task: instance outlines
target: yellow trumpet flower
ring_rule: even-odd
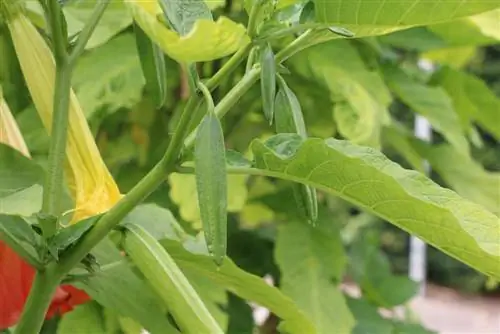
[[[65,174],[70,192],[75,202],[75,207],[71,223],[108,211],[121,197],[118,187],[103,161],[76,96],[71,89],[70,97],[68,138],[67,142]],[[10,0],[0,0],[0,8],[6,18],[8,28],[11,34],[14,46],[26,83],[37,111],[47,131],[51,132],[56,67],[52,52],[34,26],[23,13],[16,1]]]
[[[0,89],[0,143],[7,145],[17,150],[27,157],[31,157],[26,144],[23,138],[15,120],[5,100],[4,100],[1,88]]]

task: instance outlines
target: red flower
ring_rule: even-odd
[[[35,273],[34,269],[27,264],[21,257],[0,240],[0,330],[10,327],[16,324],[19,319],[24,305],[28,296]],[[74,306],[84,303],[91,298],[84,292],[68,285],[63,285],[57,288],[46,317],[47,319],[57,314],[62,314],[72,310]]]

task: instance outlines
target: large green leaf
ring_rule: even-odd
[[[308,333],[315,333],[313,324],[310,321],[297,307],[291,300],[280,292],[277,288],[267,285],[263,279],[245,272],[236,266],[230,259],[226,259],[221,267],[217,267],[211,258],[206,255],[197,255],[187,251],[177,242],[165,240],[162,243],[185,274],[187,276],[199,276],[204,277],[242,298],[256,303],[268,309],[285,322],[285,327],[288,332],[301,334]]]
[[[388,121],[387,108],[392,100],[390,94],[378,72],[368,70],[358,51],[347,41],[338,40],[315,46],[302,52],[293,58],[292,63],[294,70],[307,79],[313,80],[330,91],[331,100],[335,102],[333,113],[340,133],[346,138],[356,143],[379,147],[381,126]]]
[[[339,287],[335,282],[340,282],[346,262],[346,258],[340,237],[339,231],[329,231],[321,226],[328,222],[322,217],[318,222],[319,228],[299,222],[290,222],[280,227],[276,243],[275,256],[281,271],[281,289],[296,302],[299,307],[308,315],[315,325],[317,333],[331,333],[333,328],[340,333],[350,333],[354,325],[354,320],[347,306],[343,295]]]
[[[28,216],[36,212],[41,208],[43,173],[43,169],[33,161],[26,157],[16,150],[3,144],[0,144],[0,213],[9,214],[13,215],[18,214]]]
[[[302,140],[298,136],[281,134],[270,138],[266,141],[255,140],[252,145],[257,167],[264,174],[304,183],[336,195],[373,213],[406,231],[419,237],[435,247],[486,274],[500,279],[500,219],[476,204],[462,198],[452,191],[439,186],[420,173],[404,169],[374,149],[358,146],[351,143],[330,138],[325,140],[317,139]]]
[[[464,128],[470,128],[470,123],[475,122],[484,129],[491,133],[497,140],[500,140],[500,99],[488,87],[481,79],[471,74],[445,67],[438,71],[432,79],[432,84],[442,87],[452,99],[454,108],[458,114]]]
[[[496,1],[458,0],[437,1],[431,0],[404,0],[400,1],[372,0],[344,1],[346,0],[314,0],[316,7],[316,14],[317,20],[346,28],[354,32],[359,37],[383,34],[414,26],[427,25],[449,21],[499,8],[500,4]]]
[[[193,23],[193,25],[188,34],[182,36],[168,28],[158,17],[163,17],[163,14],[157,2],[150,2],[135,0],[126,2],[134,19],[149,37],[169,56],[179,62],[186,63],[205,61],[217,59],[231,54],[238,50],[240,47],[249,43],[249,38],[243,25],[236,23],[225,17],[221,17],[216,21],[205,19],[200,19]]]
[[[487,209],[500,216],[500,173],[486,171],[481,165],[469,158],[460,154],[448,145],[431,146],[425,143],[414,140],[413,147],[431,164],[433,171],[437,172],[450,187],[463,197],[482,205]]]
[[[0,214],[0,241],[4,241],[12,249],[33,266],[38,267],[42,267],[42,260],[39,255],[39,252],[42,248],[42,241],[40,236],[33,230],[29,221],[22,217],[18,216]]]
[[[104,45],[83,56],[79,61],[73,77],[73,84],[76,90],[77,95],[87,118],[89,118],[101,109],[105,107],[107,111],[111,112],[121,108],[129,108],[136,104],[141,99],[143,86],[145,82],[136,48],[134,36],[131,34],[124,34],[110,41]],[[117,54],[119,54],[119,62],[117,59]]]
[[[418,113],[426,117],[435,129],[441,133],[454,147],[463,154],[467,155],[469,151],[469,146],[458,117],[453,107],[452,101],[444,90],[440,88],[427,86],[414,80],[401,70],[394,66],[384,66],[384,76],[389,86],[401,100],[413,110]]]

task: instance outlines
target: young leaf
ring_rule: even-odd
[[[146,88],[153,100],[157,108],[162,107],[166,102],[168,92],[167,89],[167,73],[165,60],[165,56],[163,52],[156,43],[152,42],[151,40],[137,24],[134,24],[134,28],[136,40],[136,43],[144,76],[146,80]]]
[[[196,172],[196,179],[198,199],[205,237],[209,251],[218,265],[221,265],[226,254],[227,244],[227,183],[225,149],[223,131],[219,120],[214,112],[213,102],[207,103],[209,111],[202,121],[196,136],[194,160]],[[202,89],[207,100],[211,100],[210,94],[207,89]]]
[[[171,257],[161,245],[143,228],[137,225],[127,224],[123,245],[124,249],[144,275],[150,284],[157,292],[166,304],[169,311],[173,316],[180,328],[187,333],[223,333],[215,319],[212,316],[194,289]]]
[[[404,169],[376,150],[355,145],[349,142],[332,139],[312,139],[304,140],[296,135],[281,134],[264,141],[256,140],[251,144],[258,168],[285,179],[303,183],[336,195],[369,211],[399,227],[404,230],[417,236],[451,256],[492,277],[500,278],[500,268],[498,264],[500,256],[500,222],[497,216],[478,205],[462,198],[452,191],[439,186],[420,173]]]
[[[264,113],[271,125],[273,120],[274,114],[274,106],[276,91],[276,67],[273,50],[269,44],[266,44],[261,50],[260,58],[261,70],[261,91],[263,107]]]
[[[275,120],[277,133],[298,133],[302,138],[307,139],[306,129],[300,104],[296,96],[283,79],[279,76],[280,88],[276,96],[275,105]],[[315,188],[300,184],[294,184],[293,189],[294,197],[299,209],[310,223],[314,224],[318,216],[317,194]]]

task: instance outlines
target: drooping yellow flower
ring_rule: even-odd
[[[7,145],[17,150],[21,153],[27,157],[31,157],[29,151],[16,122],[3,96],[1,88],[0,89],[0,143]]]
[[[67,161],[65,171],[68,187],[75,202],[75,206],[72,223],[109,210],[121,197],[120,191],[103,161],[76,96],[71,89],[70,97],[68,138],[66,152]],[[53,112],[53,99],[55,87],[55,62],[51,51],[32,23],[27,18],[15,0],[0,0],[0,6],[7,20],[7,24],[11,34],[14,46],[25,80],[35,106],[43,124],[50,134]]]

